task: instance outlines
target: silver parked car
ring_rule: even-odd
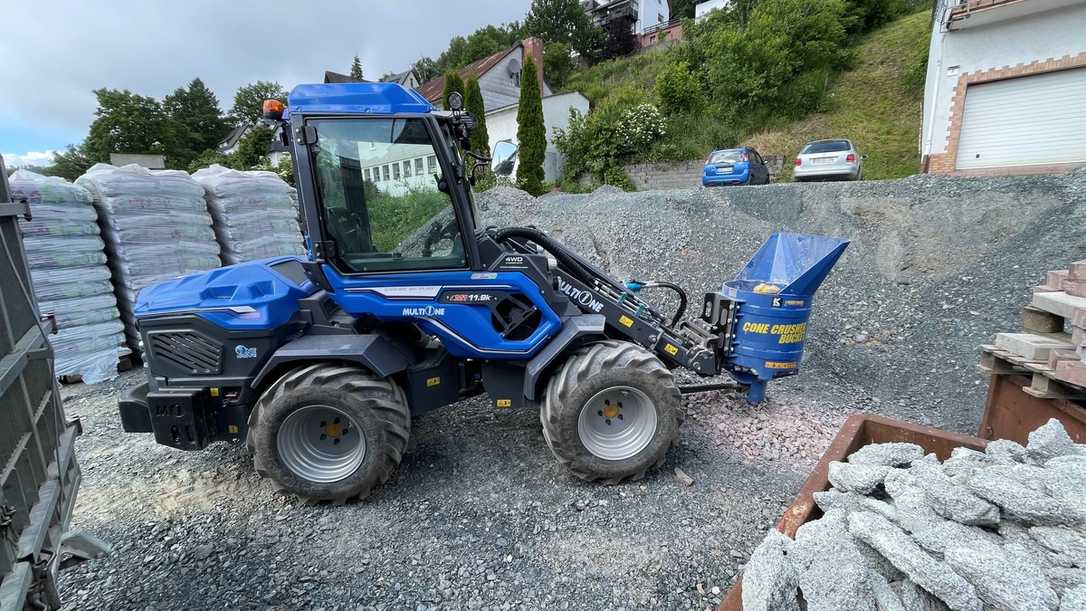
[[[795,159],[793,176],[796,181],[820,179],[833,180],[861,180],[863,175],[863,160],[867,157],[860,155],[848,139],[828,139],[808,142]]]

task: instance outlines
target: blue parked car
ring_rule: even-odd
[[[707,187],[721,185],[746,185],[769,184],[769,174],[767,166],[759,153],[751,147],[739,147],[741,148],[715,150],[709,156],[703,169],[702,184]]]

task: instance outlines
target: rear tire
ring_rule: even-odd
[[[411,418],[404,394],[394,382],[376,377],[360,368],[330,363],[317,363],[289,371],[264,392],[250,414],[247,445],[254,458],[254,469],[263,477],[271,479],[277,487],[313,502],[326,501],[342,503],[355,498],[364,499],[377,487],[387,481],[401,461],[410,433]]]
[[[682,417],[681,395],[670,372],[656,356],[639,345],[627,342],[605,341],[581,348],[571,356],[549,382],[541,411],[541,420],[545,439],[557,460],[581,479],[612,484],[641,479],[648,470],[662,464],[670,447],[676,442]]]

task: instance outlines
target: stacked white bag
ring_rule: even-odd
[[[208,210],[212,216],[215,233],[222,251],[222,259],[227,265],[274,256],[304,254],[296,207],[291,198],[292,188],[273,172],[232,170],[219,165],[214,165],[194,173],[192,177],[204,187]]]
[[[10,179],[13,199],[29,201],[32,220],[19,220],[35,292],[41,313],[55,315],[58,333],[49,338],[55,351],[55,375],[79,375],[88,384],[115,378],[119,355],[129,353],[124,347],[123,324],[120,319],[92,198],[88,190],[56,177],[48,177],[20,169]]]
[[[137,165],[118,167],[97,163],[75,182],[90,191],[98,211],[107,253],[117,291],[118,303],[130,345],[137,348],[139,340],[133,310],[138,290],[148,285],[194,272],[220,267],[220,249],[212,229],[202,187],[183,171],[152,171]]]

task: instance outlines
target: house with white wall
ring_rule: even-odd
[[[606,29],[611,20],[622,19],[631,21],[634,25],[634,33],[640,36],[666,25],[671,21],[670,8],[668,0],[583,0],[581,4],[585,11],[593,20],[595,24]]]
[[[568,92],[544,97],[542,101],[547,144],[544,162],[544,181],[557,181],[561,176],[562,158],[554,143],[554,128],[565,130],[568,126],[571,109],[576,109],[583,115],[589,114],[590,104],[588,99],[578,92]],[[513,104],[506,107],[493,110],[486,114],[486,122],[491,152],[500,141],[507,141],[518,144],[517,135],[518,125],[516,120],[519,104]]]
[[[710,14],[714,11],[728,8],[731,4],[733,0],[708,0],[695,5],[695,21],[700,22],[709,17]]]
[[[935,173],[982,174],[1035,173],[1061,171],[1086,164],[1086,0],[937,0],[933,15],[932,32],[925,88],[920,148],[925,172]]]

